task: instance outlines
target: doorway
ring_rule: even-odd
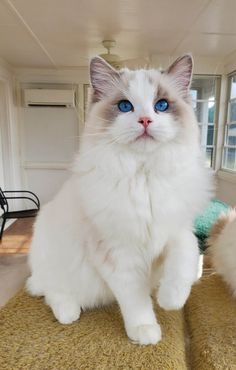
[[[7,134],[5,125],[6,127],[5,121],[6,123],[6,100],[5,87],[5,83],[1,81],[0,82],[0,188],[1,186],[4,190],[5,189],[6,183],[6,168],[7,164],[6,151],[7,138],[6,134]]]

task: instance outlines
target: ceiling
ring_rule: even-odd
[[[91,56],[105,52],[100,41],[113,38],[118,42],[114,52],[118,54],[124,59],[131,59],[162,54],[171,56],[190,51],[196,56],[213,57],[227,59],[236,52],[236,0],[87,0],[0,0],[0,56],[13,66],[20,67],[45,67],[52,68],[85,66]]]

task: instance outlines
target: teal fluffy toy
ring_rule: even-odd
[[[209,204],[202,214],[198,216],[195,220],[194,225],[194,230],[199,242],[199,247],[202,253],[203,252],[204,252],[206,248],[206,240],[209,235],[210,229],[221,214],[227,212],[227,211],[230,207],[225,203],[217,199],[213,199]]]

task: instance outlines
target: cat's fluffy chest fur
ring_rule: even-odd
[[[185,151],[177,146],[177,148],[168,149],[169,153],[165,153],[166,162],[162,164],[163,153],[161,152],[151,158],[147,158],[133,154],[113,151],[108,149],[103,151],[101,163],[98,156],[94,162],[90,159],[88,168],[78,166],[77,190],[81,205],[85,199],[84,212],[106,239],[108,243],[116,239],[123,240],[124,244],[130,243],[135,246],[147,249],[153,258],[158,255],[168,239],[174,235],[187,224],[191,225],[197,208],[202,206],[199,201],[206,197],[204,185],[198,185],[198,178],[203,176],[201,167],[197,165],[199,159],[189,158],[188,147]]]

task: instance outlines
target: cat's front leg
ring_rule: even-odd
[[[122,269],[118,267],[108,274],[103,272],[107,268],[103,265],[100,269],[102,274],[117,300],[121,309],[126,331],[129,338],[135,343],[143,345],[155,344],[161,340],[161,330],[154,313],[150,293],[150,287],[148,282],[148,278],[144,276],[143,272],[138,270],[136,265],[123,266]]]
[[[124,321],[127,334],[130,339],[136,343],[143,345],[152,344],[156,344],[161,338],[161,330],[159,324],[158,324],[153,310],[152,303],[149,293],[149,286],[144,282],[140,282],[138,277],[134,275],[126,279],[120,276],[113,276],[110,285],[119,303]]]
[[[199,251],[196,238],[191,231],[182,231],[168,242],[166,259],[164,260],[163,274],[160,280],[160,284],[157,296],[157,301],[161,307],[168,310],[179,309],[184,305],[190,293],[192,284],[197,280],[199,263]]]

